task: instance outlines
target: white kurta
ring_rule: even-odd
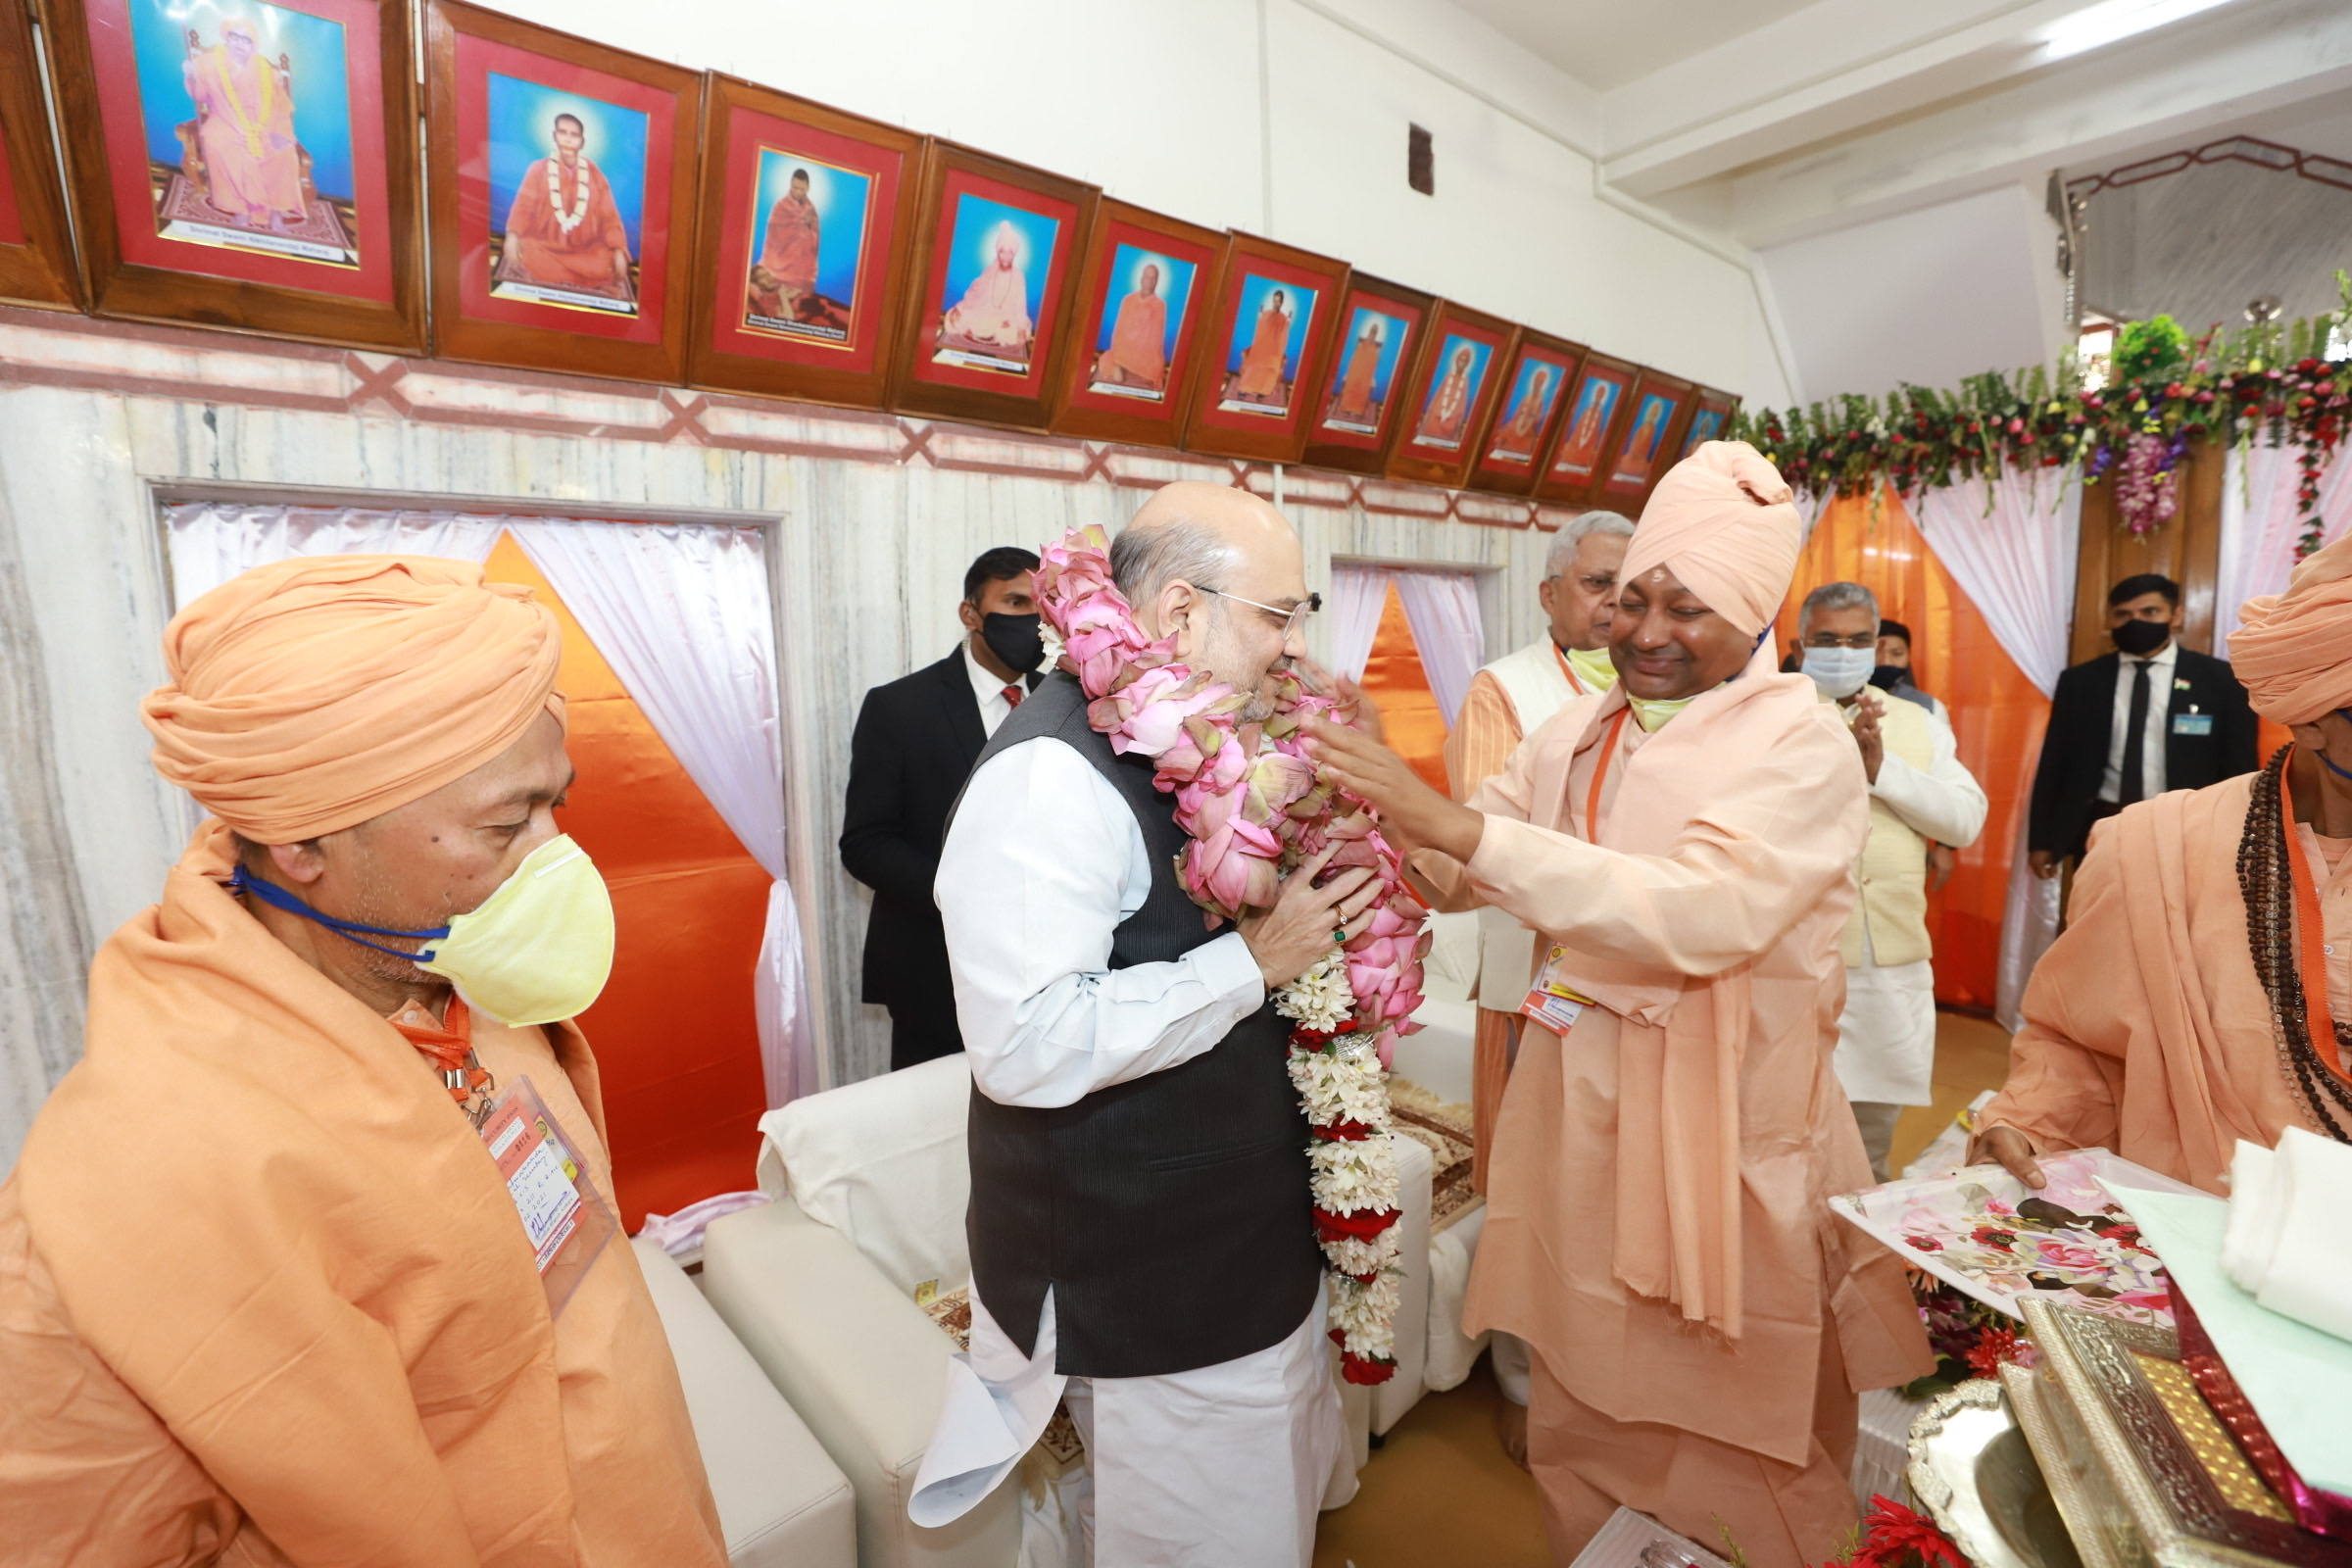
[[[1931,1104],[1936,1024],[1932,960],[1884,965],[1874,962],[1865,921],[1861,963],[1847,968],[1847,992],[1833,1064],[1849,1101],[1909,1105]],[[1983,789],[1957,759],[1954,734],[1946,721],[1931,711],[1932,754],[1924,770],[1890,754],[1885,756],[1870,793],[1919,835],[1957,848],[1971,844],[1981,831],[1988,805]]]
[[[1218,936],[1176,961],[1108,968],[1113,930],[1147,900],[1153,873],[1143,832],[1119,792],[1068,745],[1040,737],[993,757],[974,773],[944,845],[935,892],[946,928],[958,1013],[976,1090],[1006,1105],[1067,1106],[1094,1091],[1176,1066],[1211,1049],[1265,1000],[1257,963],[1238,931]],[[1106,1564],[1297,1567],[1310,1557],[1315,1511],[1338,1451],[1341,1429],[1320,1302],[1282,1344],[1211,1367],[1152,1378],[1084,1379],[1056,1373],[1054,1300],[1049,1293],[1031,1354],[1025,1355],[988,1312],[975,1283],[970,1352],[956,1357],[938,1424],[907,1508],[912,1522],[933,1527],[958,1517],[1010,1474],[1065,1397],[1086,1441],[1094,1476],[1095,1559]]]

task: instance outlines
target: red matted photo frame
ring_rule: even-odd
[[[1535,493],[1541,501],[1577,506],[1589,503],[1597,484],[1602,462],[1625,427],[1639,366],[1595,351],[1589,353],[1562,414]]]
[[[1309,466],[1359,473],[1383,473],[1385,454],[1404,404],[1401,394],[1415,368],[1420,342],[1437,301],[1430,295],[1359,273],[1352,274],[1337,319],[1334,344],[1321,395],[1310,418],[1307,443],[1300,461]]]
[[[423,269],[419,243],[412,19],[406,0],[222,0],[191,12],[173,0],[49,0],[47,41],[87,296],[98,316],[225,326],[330,343],[414,353],[423,349]]]
[[[1185,450],[1227,458],[1292,464],[1301,456],[1328,369],[1330,354],[1351,270],[1347,263],[1238,231],[1231,236],[1184,434]]]
[[[1700,444],[1709,440],[1729,439],[1729,431],[1740,401],[1735,395],[1712,388],[1700,387],[1696,392],[1691,415],[1675,449],[1677,462],[1688,457]]]
[[[74,260],[40,78],[28,67],[0,72],[0,301],[45,307],[74,308],[80,304],[80,281]],[[26,0],[0,0],[0,59],[29,63],[35,58]]]
[[[429,222],[436,353],[456,360],[657,382],[682,381],[691,304],[702,76],[695,73],[450,0],[429,0],[426,18]]]
[[[1474,488],[1516,496],[1532,495],[1567,399],[1588,352],[1584,346],[1523,327],[1506,375],[1498,388],[1492,420],[1479,443],[1468,483]]]
[[[1057,433],[1136,444],[1176,447],[1201,360],[1206,321],[1214,317],[1227,235],[1105,197],[1098,206],[1078,271],[1071,336],[1052,423]]]
[[[924,140],[923,136],[713,73],[705,88],[698,254],[687,378],[699,387],[870,409],[883,407],[904,290],[901,283],[913,231]]]
[[[1100,194],[1097,187],[942,140],[928,144],[890,387],[890,407],[897,411],[1042,430],[1048,427],[1070,332],[1072,282]]]
[[[1445,300],[1439,304],[1417,359],[1402,416],[1394,432],[1385,469],[1391,478],[1460,488],[1466,480],[1515,349],[1519,328],[1503,319]]]
[[[1637,516],[1660,477],[1674,464],[1685,427],[1689,423],[1696,390],[1691,382],[1644,368],[1637,380],[1621,433],[1609,445],[1610,460],[1603,466],[1595,494],[1596,504]]]

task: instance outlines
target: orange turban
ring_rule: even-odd
[[[2352,536],[2347,536],[2309,557],[2294,572],[2285,594],[2258,596],[2242,606],[2240,626],[2228,639],[2232,667],[2258,713],[2285,726],[2315,722],[2336,709],[2352,707]]]
[[[481,565],[454,561],[397,556],[301,557],[248,570],[182,609],[165,631],[168,681],[141,705],[157,770],[240,833],[264,845],[295,843],[353,826],[448,784],[504,752],[543,710],[563,711],[553,689],[562,650],[558,619],[523,587],[484,583]]]
[[[1802,545],[1803,528],[1788,488],[1771,463],[1746,442],[1708,441],[1667,472],[1646,504],[1617,578],[1623,584],[1661,564],[1712,610],[1747,635],[1757,634],[1773,619],[1787,594]]]

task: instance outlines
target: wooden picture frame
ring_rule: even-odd
[[[1631,362],[1594,351],[1588,352],[1573,394],[1563,410],[1534,494],[1542,501],[1565,505],[1584,505],[1592,500],[1603,461],[1614,449],[1611,443],[1622,433],[1640,368]]]
[[[1409,394],[1387,455],[1386,469],[1389,478],[1461,488],[1476,458],[1506,367],[1512,362],[1519,328],[1506,320],[1442,300],[1427,332],[1409,384]]]
[[[1725,438],[1740,401],[1733,394],[1702,386],[1697,389],[1690,416],[1676,446],[1676,463],[1688,458],[1696,446],[1708,440]]]
[[[94,314],[117,318],[203,324],[414,355],[424,348],[424,270],[419,240],[412,16],[407,0],[222,0],[192,15],[165,0],[49,0],[46,40],[75,220],[83,288]]]
[[[1338,317],[1328,372],[1309,424],[1307,444],[1299,461],[1309,466],[1348,472],[1375,474],[1385,471],[1386,452],[1405,405],[1401,394],[1410,380],[1422,340],[1437,303],[1433,296],[1358,272],[1352,274]]]
[[[1228,236],[1220,232],[1105,197],[1098,205],[1078,271],[1071,345],[1060,378],[1051,424],[1057,433],[1142,445],[1178,446],[1195,380],[1200,370],[1207,321],[1214,315]]]
[[[693,287],[702,74],[452,0],[426,0],[427,158],[435,350],[447,359],[652,382],[682,382]]]
[[[1284,464],[1296,463],[1305,448],[1311,416],[1328,373],[1328,363],[1350,272],[1348,263],[1238,231],[1231,236],[1184,433],[1185,450],[1218,457]]]
[[[28,64],[35,58],[27,0],[0,0],[0,59],[26,62],[26,69],[0,72],[0,301],[48,308],[78,309],[81,295],[45,102],[38,75]]]
[[[696,387],[866,409],[884,407],[922,167],[923,136],[713,72],[704,91],[703,156],[687,377]]]
[[[1505,374],[1497,388],[1492,419],[1480,440],[1468,481],[1470,487],[1514,496],[1532,495],[1567,401],[1565,390],[1574,384],[1588,353],[1585,346],[1529,328],[1523,328]]]
[[[890,383],[889,407],[900,412],[1044,431],[1048,426],[1069,341],[1077,259],[1090,230],[1100,191],[1093,185],[936,139],[928,145]]]
[[[1624,428],[1607,449],[1610,454],[1594,491],[1595,504],[1636,517],[1660,477],[1672,466],[1695,399],[1696,388],[1691,382],[1643,367],[1624,417]]]

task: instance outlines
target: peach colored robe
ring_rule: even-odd
[[[2018,1127],[2043,1152],[2096,1146],[2208,1191],[2222,1193],[2236,1139],[2272,1147],[2286,1126],[2312,1127],[2289,1085],[2274,1040],[2271,1008],[2253,969],[2236,862],[2253,774],[2198,790],[2167,792],[2099,824],[2073,885],[2067,926],[2034,972],[2023,1001],[2026,1025],[2014,1039],[2008,1082],[1980,1119]],[[2318,861],[2325,939],[2336,950],[2328,968],[2330,1000],[2338,1019],[2352,1014],[2352,880]]]
[[[212,822],[170,875],[164,900],[110,938],[92,968],[87,1053],[42,1109],[0,1202],[0,1530],[10,1564],[367,1563],[384,1568],[721,1568],[725,1551],[672,1360],[631,1249],[612,1240],[553,1324],[519,1220],[479,1140],[419,1054],[389,1024],[280,945],[216,881],[228,870],[226,830]],[[526,1073],[611,1192],[595,1066],[576,1028],[507,1030],[479,1019],[476,1049],[504,1085]]]
[[[791,309],[793,302],[813,291],[821,247],[821,219],[813,203],[788,192],[772,206],[765,229],[760,265],[776,278],[778,286],[774,292],[753,290],[765,315],[781,316]]]
[[[1025,273],[1019,267],[1004,267],[993,263],[972,280],[960,301],[946,314],[944,330],[999,346],[1020,346],[1030,339],[1033,324],[1028,313]]]
[[[1097,380],[1111,380],[1115,371],[1124,371],[1145,387],[1154,391],[1162,389],[1167,368],[1164,352],[1167,302],[1156,294],[1138,291],[1122,298],[1115,319],[1109,345],[1099,358],[1095,373]]]
[[[1844,977],[1838,946],[1868,818],[1864,780],[1853,747],[1802,678],[1776,675],[1761,658],[1741,678],[1703,696],[1654,736],[1628,721],[1602,790],[1597,844],[1586,839],[1586,801],[1609,720],[1626,707],[1622,692],[1577,699],[1541,728],[1470,804],[1488,814],[1483,842],[1466,868],[1424,854],[1418,860],[1439,890],[1493,901],[1570,949],[1569,979],[1596,1001],[1564,1040],[1529,1027],[1502,1106],[1489,1181],[1489,1215],[1466,1305],[1467,1326],[1510,1330],[1538,1352],[1530,1446],[1558,1560],[1569,1559],[1620,1501],[1712,1544],[1720,1516],[1756,1568],[1792,1568],[1831,1557],[1857,1511],[1846,1484],[1859,1390],[1907,1382],[1933,1366],[1897,1259],[1829,1214],[1826,1199],[1869,1184],[1869,1166],[1831,1064]]]
[[[190,59],[185,74],[191,96],[201,109],[198,142],[204,156],[213,206],[253,227],[266,225],[272,214],[300,215],[305,205],[301,189],[300,151],[295,140],[291,100],[273,65],[256,50],[241,70],[231,62],[225,44],[217,44]]]

